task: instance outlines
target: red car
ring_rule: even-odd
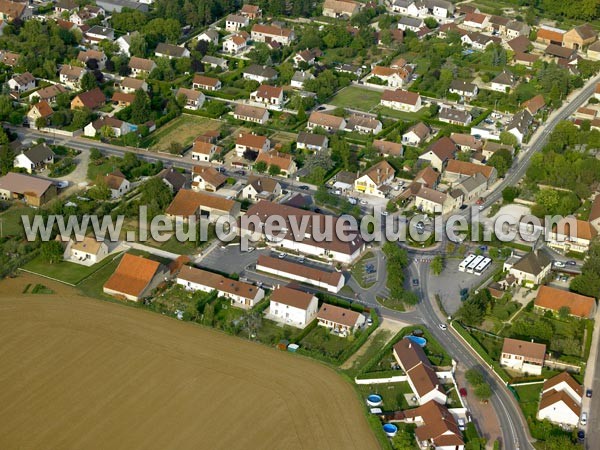
[[[460,388],[459,391],[461,397],[467,397],[467,392],[466,388]]]

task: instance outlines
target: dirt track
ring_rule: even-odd
[[[24,284],[33,281],[26,276],[0,283],[0,435],[0,448],[6,449],[285,449],[374,449],[379,447],[367,423],[352,387],[333,372],[320,364],[145,311],[88,299],[63,286],[43,281],[59,295],[21,295]]]

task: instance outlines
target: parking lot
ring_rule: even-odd
[[[213,270],[226,273],[235,273],[239,274],[243,272],[248,265],[255,264],[260,254],[267,254],[271,251],[268,248],[264,249],[257,249],[251,252],[242,252],[239,245],[230,245],[223,248],[218,246],[202,259],[199,263],[200,266]]]

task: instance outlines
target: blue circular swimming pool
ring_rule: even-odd
[[[396,425],[389,423],[383,425],[383,429],[387,436],[391,437],[395,436],[398,430],[398,428]]]
[[[381,406],[382,402],[382,398],[380,395],[376,394],[372,394],[367,397],[367,404],[372,407],[374,407]]]

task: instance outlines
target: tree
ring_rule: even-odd
[[[80,86],[83,91],[89,91],[93,89],[98,86],[97,81],[95,75],[91,72],[85,72],[83,76],[80,81]]]
[[[492,395],[492,391],[490,385],[486,383],[482,383],[482,384],[477,385],[475,389],[475,394],[479,399],[483,401],[487,401],[491,396]]]
[[[503,202],[506,203],[511,203],[517,198],[520,193],[520,189],[514,186],[507,186],[502,192]]]
[[[0,145],[0,175],[5,175],[12,170],[15,156],[12,150],[6,145]]]
[[[478,370],[473,368],[466,371],[465,376],[466,380],[473,386],[477,386],[477,385],[485,383],[485,380],[483,374]]]
[[[90,151],[90,159],[95,162],[101,160],[103,157],[102,153],[96,148],[91,148]]]
[[[135,92],[135,97],[132,103],[131,112],[132,110],[131,118],[131,122],[135,124],[141,124],[147,122],[150,118],[151,110],[151,106],[150,99],[147,93],[144,90],[140,89]]]
[[[389,213],[393,213],[397,211],[398,209],[398,204],[391,200],[389,200],[386,205],[386,211]]]
[[[155,177],[151,178],[140,186],[140,204],[146,205],[148,208],[148,216],[153,217],[163,212],[165,208],[169,205],[173,197],[171,192],[167,185],[159,178]]]
[[[507,149],[500,149],[493,154],[490,158],[487,164],[488,165],[496,168],[499,177],[503,177],[512,165],[512,156],[511,152]]]
[[[268,171],[269,175],[274,176],[276,176],[280,174],[281,172],[281,168],[278,166],[274,164],[271,164],[268,169]]]
[[[42,259],[46,262],[50,264],[54,264],[59,262],[63,259],[64,250],[61,242],[55,240],[51,240],[53,241],[44,242],[40,249]]]
[[[77,109],[73,112],[73,116],[71,124],[73,128],[80,129],[84,127],[91,121],[92,115],[91,111],[86,108],[82,109]]]
[[[262,161],[257,161],[253,166],[254,170],[258,172],[259,173],[265,173],[267,170],[268,166],[266,162]]]
[[[444,261],[442,256],[440,255],[436,255],[433,259],[430,266],[433,274],[437,276],[441,274],[443,270],[444,266]]]
[[[500,133],[500,142],[505,145],[509,145],[513,147],[517,146],[518,142],[517,138],[513,134],[506,131],[504,131]]]

